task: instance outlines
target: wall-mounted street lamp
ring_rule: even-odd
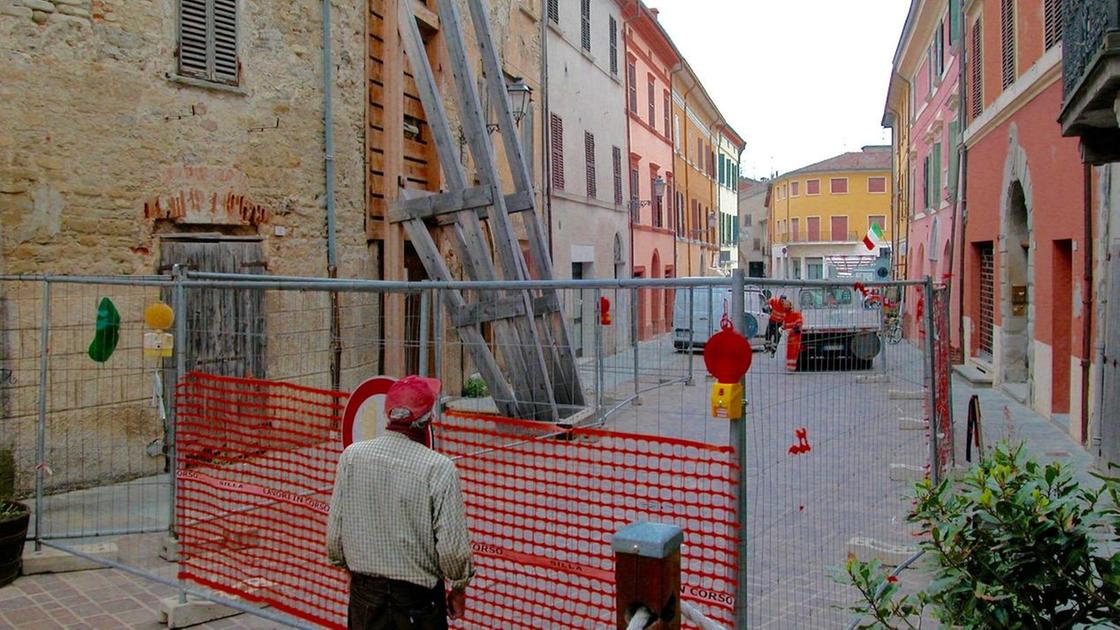
[[[527,114],[531,105],[532,99],[532,90],[530,86],[526,84],[522,78],[516,77],[511,80],[507,85],[507,94],[509,99],[511,112],[515,125],[519,127],[521,121]],[[492,134],[500,129],[499,123],[492,123],[488,122],[486,126],[488,134]]]
[[[658,175],[656,179],[653,182],[652,190],[654,199],[660,199],[664,193],[666,183],[662,176]],[[652,204],[654,200],[640,200],[636,197],[632,197],[630,201],[631,210],[636,210],[642,207],[648,206]]]

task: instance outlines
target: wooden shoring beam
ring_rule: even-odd
[[[480,185],[492,188],[494,205],[489,217],[493,246],[505,280],[528,279],[527,266],[521,252],[501,191],[498,170],[487,130],[487,122],[472,74],[467,52],[463,25],[456,0],[436,0],[458,97],[463,133],[472,155]],[[538,405],[538,410],[532,417],[538,419],[559,420],[549,367],[545,358],[545,345],[541,343],[534,318],[528,315],[523,318],[495,322],[496,327],[507,321],[515,327],[519,343],[507,353],[516,360],[518,353],[525,366],[528,385],[525,397]],[[511,297],[520,295],[527,313],[531,313],[531,295],[529,291],[509,291]],[[508,113],[508,98],[503,89],[501,99]],[[489,23],[484,17],[483,28],[489,37]],[[515,128],[511,124],[507,132]]]
[[[535,207],[535,199],[532,195],[533,181],[516,130],[516,124],[511,110],[499,55],[490,30],[488,12],[483,0],[467,0],[470,11],[491,102],[495,104],[499,127],[513,180],[515,190],[529,192]],[[567,324],[561,312],[541,318],[539,331],[546,343],[551,382],[559,389],[554,393],[557,403],[573,406],[586,405]],[[537,263],[541,278],[554,279],[550,255],[539,214],[534,206],[533,211],[521,213],[523,227],[529,243],[531,254]],[[456,34],[462,34],[461,25],[456,25]],[[552,288],[545,292],[557,293]]]
[[[526,313],[522,301],[517,299],[502,298],[497,300],[484,300],[467,306],[467,308],[452,315],[452,321],[457,326],[473,326],[486,322],[525,316]],[[546,315],[559,310],[559,305],[554,301],[553,296],[542,296],[533,299],[534,316]]]
[[[424,219],[437,218],[467,210],[474,210],[480,220],[485,220],[489,217],[488,208],[493,205],[492,189],[486,187],[473,187],[462,190],[455,190],[439,193],[431,193],[407,200],[400,200],[390,206],[388,216],[389,222],[400,222],[415,218]],[[507,209],[511,214],[535,209],[531,193],[520,191],[505,196]]]
[[[419,94],[426,113],[448,188],[452,191],[466,190],[465,176],[459,163],[448,120],[409,0],[400,0],[399,28]],[[491,389],[502,413],[519,417],[557,420],[558,416],[550,391],[540,392],[541,379],[531,372],[525,349],[533,346],[531,337],[526,341],[525,325],[503,320],[494,323],[493,329],[497,345],[503,348],[509,380],[513,391],[509,393]],[[494,280],[498,276],[488,253],[490,248],[476,212],[471,209],[456,213],[455,237],[461,251],[464,271],[474,280]],[[481,334],[476,326],[460,327],[458,332],[488,383],[507,383],[490,349],[482,340]],[[419,219],[404,221],[412,238],[421,240],[426,250],[432,237]],[[449,31],[461,45],[460,24],[449,23],[441,16],[444,40],[448,41]],[[445,300],[450,312],[454,313],[465,306],[465,300],[458,307]],[[431,256],[423,258],[427,269],[437,263]],[[481,126],[481,111],[471,112]],[[505,201],[499,193],[497,203],[501,204]]]

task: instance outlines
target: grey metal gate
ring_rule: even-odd
[[[994,317],[994,254],[993,247],[990,243],[979,246],[981,279],[980,286],[980,311],[979,346],[980,354],[989,359],[993,356]]]

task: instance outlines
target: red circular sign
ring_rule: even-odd
[[[709,372],[721,383],[737,383],[750,368],[753,356],[750,344],[741,334],[730,328],[726,328],[710,338],[705,346],[703,355],[705,364]]]
[[[385,376],[377,376],[366,380],[359,384],[351,394],[347,401],[342,418],[342,444],[344,449],[355,441],[359,441],[375,437],[374,433],[384,429],[384,414],[380,408],[372,407],[379,403],[383,404],[384,397],[390,387],[397,379]],[[359,421],[359,415],[364,416],[368,412],[376,413],[375,428]],[[357,430],[354,429],[357,422]]]

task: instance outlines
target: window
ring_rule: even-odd
[[[933,146],[930,159],[930,199],[927,206],[936,210],[941,207],[942,185],[941,150],[942,144],[939,142]]]
[[[797,257],[791,259],[791,263],[792,279],[801,279],[801,258]]]
[[[633,219],[635,223],[640,223],[640,206],[638,202],[639,198],[639,172],[636,166],[632,166],[630,172],[630,196],[633,215]]]
[[[751,227],[752,225],[752,215],[748,213],[744,215],[744,226],[747,227]]]
[[[1044,41],[1045,49],[1048,50],[1061,41],[1062,37],[1062,25],[1063,13],[1062,8],[1063,2],[1060,0],[1044,0]]]
[[[1002,63],[1002,87],[1006,88],[1014,82],[1016,78],[1015,56],[1016,58],[1015,0],[1001,0],[1001,41]]]
[[[796,218],[792,218],[790,221],[790,242],[799,242],[803,240],[800,233],[800,219]]]
[[[710,145],[707,145],[707,155],[706,153],[707,161],[707,173],[709,177],[713,179],[716,177],[715,166],[715,155],[712,150]]]
[[[948,9],[950,46],[956,45],[959,42],[961,33],[960,24],[961,17],[960,12],[960,0],[950,0]]]
[[[718,181],[721,186],[725,184],[725,167],[726,169],[725,160],[723,154],[718,155]]]
[[[872,215],[868,217],[868,229],[870,230],[874,225],[878,225],[881,230],[886,234],[886,220],[884,215]]]
[[[612,163],[613,173],[614,201],[616,205],[621,205],[623,201],[622,178],[621,165],[622,167],[621,150],[619,147],[612,147]]]
[[[806,181],[806,195],[820,195],[820,179],[812,179]]]
[[[563,149],[563,123],[561,118],[555,114],[550,114],[550,136],[551,152],[552,172],[551,181],[554,188],[563,191],[565,179],[564,174]]]
[[[927,154],[923,161],[923,189],[924,199],[923,208],[927,210],[931,207],[931,194],[930,192],[932,184],[931,173],[931,154]]]
[[[848,182],[847,178],[830,178],[830,194],[847,194],[848,190]]]
[[[595,149],[595,139],[593,134],[585,131],[585,163],[586,185],[586,193],[589,198],[595,198],[597,195],[596,170]]]
[[[849,240],[848,235],[848,225],[846,216],[833,216],[831,219],[831,231],[832,229],[831,241],[837,242],[841,242]]]
[[[630,111],[635,114],[637,113],[638,105],[636,82],[636,65],[634,60],[628,60],[627,77],[628,86],[629,106]]]
[[[559,0],[548,0],[548,16],[551,21],[558,24],[559,22]]]
[[[810,280],[818,280],[823,279],[823,258],[817,257],[809,257],[805,259],[807,272],[806,277]]]
[[[655,85],[655,80],[652,74],[647,75],[647,87],[648,119],[648,123],[651,128],[655,128]]]
[[[179,71],[182,75],[216,83],[235,85],[239,84],[238,29],[237,0],[179,0]]]
[[[613,16],[609,16],[609,56],[610,72],[612,76],[617,76],[618,72],[618,59],[617,22]]]
[[[697,149],[696,160],[695,165],[697,170],[703,170],[703,163],[704,147],[702,138],[697,138]]]
[[[810,242],[821,242],[820,217],[807,217],[807,240]]]
[[[868,177],[868,193],[886,193],[886,177]]]
[[[581,45],[584,50],[590,52],[591,50],[591,25],[590,8],[591,0],[581,0]]]
[[[789,183],[790,189],[790,197],[799,197],[799,189],[800,181],[793,181]]]
[[[753,251],[761,251],[761,239],[758,237],[754,237],[752,243],[752,247]]]
[[[981,22],[979,18],[972,26],[971,65],[971,95],[972,119],[979,117],[983,110],[982,71],[982,39]]]
[[[671,121],[671,98],[669,90],[663,90],[663,130],[666,138],[670,138],[671,130],[670,119]]]

